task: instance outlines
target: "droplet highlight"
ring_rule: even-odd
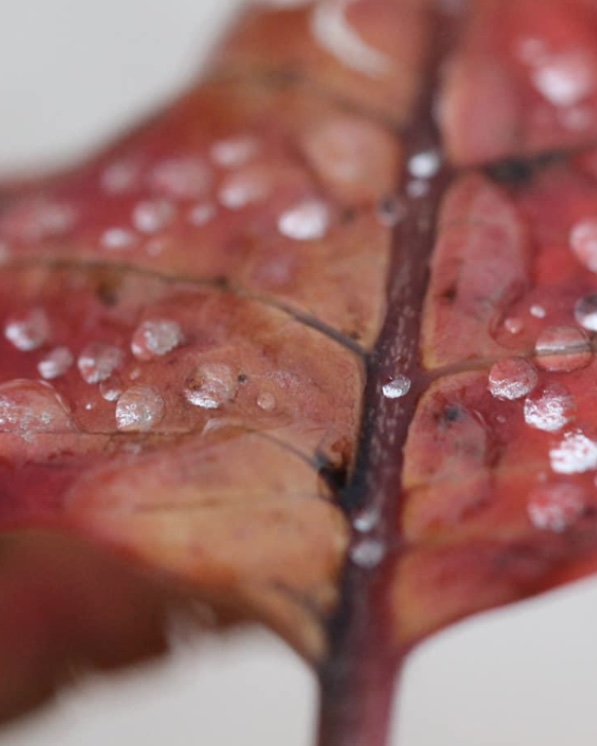
[[[389,399],[398,399],[407,395],[411,389],[412,383],[410,379],[403,375],[398,375],[393,378],[382,386],[382,392],[384,396]]]
[[[118,430],[125,432],[140,432],[149,431],[162,421],[165,411],[165,406],[163,398],[155,387],[147,385],[137,384],[124,391],[118,399],[115,416]]]

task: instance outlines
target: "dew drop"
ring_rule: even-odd
[[[582,50],[555,55],[537,55],[534,60],[535,66],[532,77],[535,86],[547,100],[555,106],[562,107],[570,107],[580,102],[594,91],[595,83],[592,60]]]
[[[273,186],[271,176],[261,168],[249,167],[229,175],[223,182],[218,192],[218,199],[221,205],[230,210],[239,210],[252,205],[264,202],[272,194]]]
[[[117,401],[121,394],[122,394],[123,388],[122,382],[118,376],[114,375],[100,382],[99,387],[100,393],[104,400],[112,402]]]
[[[259,145],[257,140],[250,136],[238,136],[216,142],[211,148],[210,153],[212,160],[218,165],[224,168],[237,168],[245,164],[255,156],[259,150]]]
[[[17,349],[25,352],[35,350],[42,346],[48,341],[50,334],[50,324],[46,312],[40,308],[34,308],[19,314],[15,314],[6,321],[4,329],[4,334],[7,340],[11,342]]]
[[[538,304],[534,304],[530,307],[529,312],[532,316],[536,318],[541,319],[545,318],[547,314],[546,309],[542,306]]]
[[[418,179],[429,179],[436,175],[441,165],[441,160],[437,151],[431,150],[419,153],[413,156],[408,163],[408,169],[411,176]]]
[[[411,388],[412,383],[410,379],[403,375],[398,375],[393,378],[382,386],[382,392],[384,396],[389,399],[398,399],[407,395]]]
[[[216,206],[210,203],[203,203],[193,206],[189,211],[187,217],[189,223],[194,226],[201,227],[210,222],[216,216]]]
[[[576,302],[574,311],[576,321],[584,328],[590,331],[597,331],[597,294],[591,294],[580,299]]]
[[[576,224],[571,231],[569,241],[571,249],[582,264],[588,269],[593,272],[597,272],[597,219],[593,218],[588,218]]]
[[[325,204],[318,200],[305,200],[286,211],[279,217],[277,225],[281,234],[287,237],[298,241],[317,240],[323,238],[327,233],[330,222],[329,210]]]
[[[134,247],[137,242],[137,237],[133,232],[127,229],[118,227],[112,227],[103,232],[100,241],[101,245],[106,249],[115,251],[126,250]]]
[[[166,319],[148,319],[140,324],[133,334],[131,345],[132,352],[138,359],[146,361],[156,357],[163,356],[172,351],[182,343],[184,337],[181,327],[177,322]]]
[[[157,232],[168,226],[173,220],[175,216],[175,209],[171,202],[163,199],[141,201],[134,207],[132,218],[133,224],[140,232],[149,234]]]
[[[389,195],[380,201],[377,208],[377,215],[381,224],[389,227],[393,227],[399,224],[406,216],[406,209],[403,203],[397,195]]]
[[[517,335],[521,333],[524,327],[523,323],[521,319],[516,317],[509,317],[504,320],[504,327],[507,332],[513,335]]]
[[[270,392],[261,392],[257,398],[257,406],[264,411],[271,412],[275,410],[277,404],[275,396]]]
[[[80,355],[77,361],[77,366],[82,377],[88,384],[96,384],[107,379],[123,364],[124,356],[122,350],[117,347],[108,344],[100,343],[92,343],[85,348]]]
[[[566,474],[583,473],[597,468],[597,442],[588,438],[580,431],[566,433],[563,439],[558,446],[551,449],[549,453],[551,468],[555,473]]]
[[[380,518],[380,514],[378,509],[374,507],[366,508],[359,511],[354,517],[352,523],[354,529],[361,533],[366,533],[371,531],[378,525]]]
[[[575,412],[575,403],[570,393],[564,387],[557,384],[549,384],[541,390],[533,393],[524,401],[524,417],[526,424],[537,429],[548,432],[556,432],[560,430],[573,419]]]
[[[109,194],[122,194],[132,190],[136,187],[140,171],[138,163],[131,161],[118,161],[108,166],[103,172],[100,179],[102,188]]]
[[[175,200],[190,200],[200,198],[208,191],[212,181],[212,175],[207,165],[197,158],[181,156],[164,160],[154,166],[149,176],[149,184],[155,191]]]
[[[546,328],[539,336],[535,346],[536,364],[543,369],[555,372],[566,372],[575,370],[585,367],[591,362],[592,356],[590,343],[585,333],[580,329],[570,326],[554,326]]]
[[[217,363],[206,363],[198,367],[186,383],[185,396],[189,404],[205,409],[218,409],[224,404],[233,400],[238,390],[238,380],[233,371],[228,365]]]
[[[560,533],[564,531],[575,522],[584,511],[586,504],[586,496],[584,491],[580,486],[572,484],[552,484],[539,487],[531,492],[527,508],[528,515],[535,528]]]
[[[538,375],[533,365],[522,358],[511,358],[498,361],[491,368],[489,374],[489,391],[495,398],[505,400],[516,400],[528,395],[536,386],[538,382]]]
[[[48,380],[57,378],[65,374],[72,365],[74,361],[73,355],[67,347],[62,346],[55,348],[47,353],[39,362],[37,367],[41,377]]]
[[[369,570],[377,567],[384,558],[386,553],[386,548],[384,543],[378,539],[368,538],[363,538],[354,545],[350,552],[352,562],[363,569]]]
[[[406,191],[409,197],[416,199],[426,196],[429,192],[430,187],[429,182],[423,179],[413,179],[408,182],[406,186]]]
[[[34,433],[48,432],[53,433],[69,431],[74,429],[68,408],[65,402],[51,385],[45,382],[20,379],[16,379],[0,385],[0,432],[18,433],[24,437]]]
[[[126,432],[149,431],[163,419],[165,408],[164,400],[156,388],[148,385],[136,384],[122,393],[118,399],[115,413],[118,430]]]

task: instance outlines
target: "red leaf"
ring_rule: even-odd
[[[1,274],[0,473],[1,591],[13,611],[0,619],[7,645],[0,658],[11,691],[0,690],[0,715],[7,717],[48,693],[67,667],[83,658],[110,667],[160,647],[163,616],[173,603],[198,598],[226,623],[248,618],[266,621],[320,669],[323,697],[320,744],[384,744],[395,669],[408,651],[431,633],[467,615],[536,594],[597,570],[597,402],[593,394],[596,250],[594,129],[597,118],[597,62],[593,41],[597,12],[587,0],[476,0],[468,8],[422,0],[319,1],[294,8],[249,10],[214,57],[207,79],[126,139],[68,173],[7,189],[0,208]]]

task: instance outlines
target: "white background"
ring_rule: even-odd
[[[72,159],[109,136],[182,86],[228,14],[238,0],[0,0],[0,172]],[[534,602],[474,620],[437,637],[413,657],[405,673],[399,717],[400,727],[392,742],[405,746],[596,746],[597,736],[597,581],[590,581]],[[58,705],[17,727],[0,730],[0,744],[11,746],[99,746],[138,743],[147,746],[191,744],[206,746],[308,746],[314,729],[316,692],[313,678],[295,656],[264,632],[255,632],[180,647],[168,664],[88,683],[63,696]]]

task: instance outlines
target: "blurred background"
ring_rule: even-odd
[[[44,168],[74,159],[109,138],[184,86],[233,10],[242,4],[242,0],[18,0],[0,0],[0,174]],[[401,746],[515,746],[526,744],[589,746],[597,745],[597,579],[528,603],[472,620],[432,640],[411,658],[404,675],[393,744]],[[61,697],[56,705],[18,725],[0,730],[0,744],[10,746],[103,746],[109,744],[233,746],[309,746],[315,727],[316,689],[313,677],[293,653],[267,633],[257,630],[179,645],[168,661],[109,678],[91,677]]]

